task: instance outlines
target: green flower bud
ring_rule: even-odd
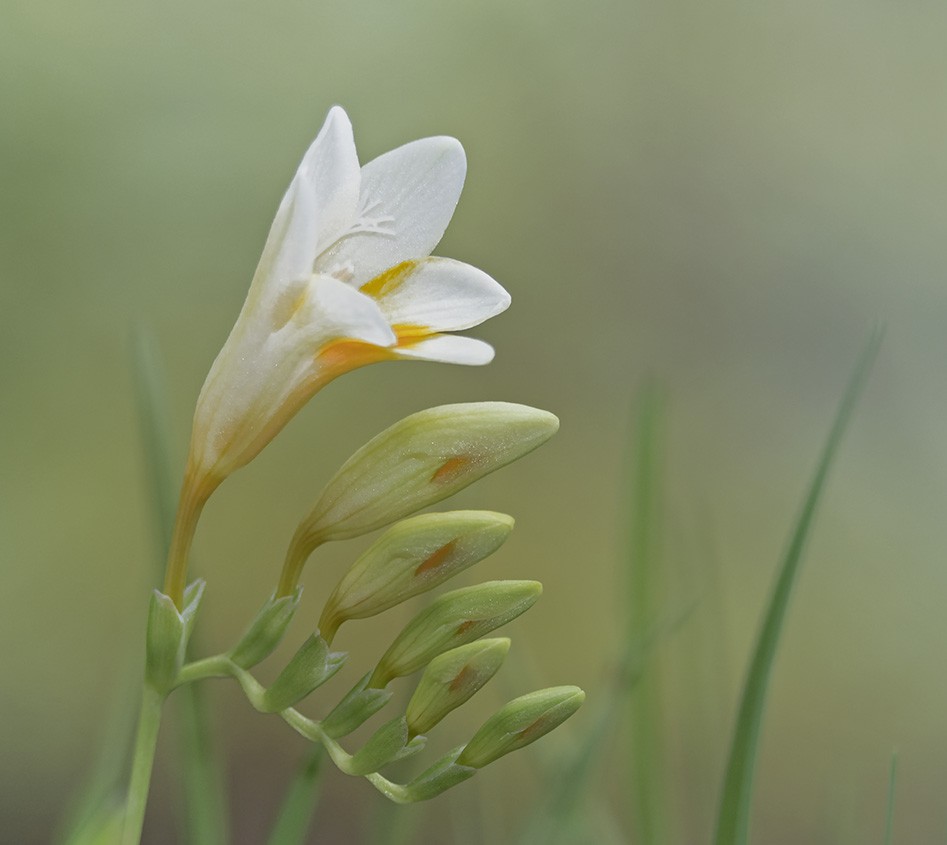
[[[183,664],[187,643],[193,628],[206,583],[200,579],[190,584],[184,594],[184,607],[180,612],[170,597],[157,590],[153,591],[149,609],[146,640],[146,680],[158,692],[164,694],[171,690]]]
[[[407,707],[406,716],[411,735],[426,734],[450,712],[460,706],[476,693],[497,671],[508,653],[510,642],[509,638],[482,639],[451,650],[434,659],[427,667]]]
[[[461,645],[471,642],[522,614],[537,600],[542,591],[541,583],[533,581],[493,581],[449,592],[422,611],[405,627],[381,659],[368,685],[383,688],[393,678],[407,675],[419,669],[444,652]]]
[[[461,765],[456,762],[458,757],[463,750],[463,746],[459,746],[443,757],[405,786],[408,801],[414,802],[430,799],[474,775],[478,769],[469,766]]]
[[[355,730],[383,707],[392,698],[392,691],[367,687],[371,673],[367,673],[339,703],[321,723],[324,732],[329,736],[337,739],[346,736]]]
[[[288,556],[292,562],[302,561],[322,542],[353,537],[372,531],[452,495],[478,479],[537,448],[558,430],[558,420],[553,414],[522,405],[499,402],[485,402],[442,406],[418,412],[394,424],[359,449],[331,479],[311,513],[300,524]]]
[[[491,554],[507,539],[514,525],[512,517],[486,511],[457,511],[445,513],[424,514],[407,519],[393,526],[358,559],[339,583],[327,602],[318,627],[329,641],[343,621],[372,616],[436,586]]]
[[[362,749],[357,752],[345,766],[343,770],[352,775],[361,776],[377,771],[384,766],[411,755],[421,750],[425,743],[425,737],[414,737],[409,741],[408,728],[404,717],[400,716],[388,722],[375,732]]]
[[[231,660],[243,669],[248,669],[256,665],[270,655],[280,642],[298,607],[302,590],[300,586],[291,595],[275,598],[271,596],[258,613],[240,640],[230,653]]]
[[[562,686],[537,691],[512,700],[487,721],[477,732],[456,760],[459,764],[480,768],[513,751],[526,746],[555,728],[576,712],[585,699],[585,692],[574,686]]]
[[[265,712],[278,712],[290,707],[307,696],[315,689],[324,683],[342,667],[348,655],[340,652],[329,652],[327,643],[320,635],[313,634],[304,643],[274,682],[265,692],[261,709]]]

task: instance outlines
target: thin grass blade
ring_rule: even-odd
[[[407,805],[398,805],[387,802],[378,802],[371,826],[372,834],[368,841],[376,845],[410,845],[424,840],[420,835],[420,827],[429,810],[428,805],[423,803]]]
[[[839,408],[783,559],[749,666],[736,721],[721,798],[715,840],[716,845],[743,845],[747,842],[754,776],[765,701],[776,652],[792,591],[806,544],[829,471],[879,348],[882,333],[876,329],[872,334],[852,376]]]
[[[129,668],[121,674],[104,722],[105,732],[89,776],[81,791],[74,800],[56,838],[61,845],[84,845],[95,840],[98,832],[109,823],[121,801],[127,761],[130,753],[131,739],[135,729],[135,708],[127,706],[129,701],[134,701],[140,685],[140,657],[136,648],[134,661],[129,660]]]
[[[160,583],[173,529],[176,500],[176,489],[171,468],[173,464],[169,416],[166,408],[168,395],[162,366],[153,339],[140,327],[134,334],[133,342],[134,382],[136,405],[153,528],[155,533],[154,554],[155,578]]]
[[[303,845],[314,816],[319,797],[325,751],[321,745],[316,745],[299,769],[289,787],[268,841],[268,845]]]
[[[632,459],[628,545],[627,607],[629,652],[626,671],[640,675],[634,694],[630,699],[630,737],[629,760],[631,773],[632,805],[638,841],[659,845],[672,839],[666,780],[665,760],[666,740],[662,715],[663,709],[661,677],[652,646],[656,629],[662,624],[658,614],[661,607],[659,538],[661,529],[661,483],[664,416],[664,399],[657,385],[649,382],[641,391]]]
[[[629,566],[621,568],[628,595],[626,606],[631,608],[627,643],[610,683],[590,713],[591,727],[585,732],[581,744],[570,753],[546,761],[547,778],[543,798],[529,818],[520,841],[525,845],[546,845],[594,838],[590,825],[592,816],[601,817],[607,813],[595,789],[594,776],[613,745],[622,714],[632,704],[632,747],[628,758],[634,771],[635,813],[642,842],[662,842],[668,834],[662,782],[641,783],[641,771],[648,771],[662,755],[660,731],[654,731],[655,713],[660,711],[660,690],[654,682],[649,689],[641,688],[646,667],[652,666],[657,647],[690,616],[690,608],[673,619],[661,618],[655,608],[656,536],[660,529],[661,457],[660,441],[663,424],[663,399],[656,385],[648,384],[640,391],[635,427],[636,433],[628,458],[630,520],[628,531]]]
[[[644,644],[633,644],[620,659],[610,683],[598,698],[590,718],[592,727],[585,731],[581,744],[569,753],[547,751],[543,758],[545,781],[541,799],[528,820],[520,841],[522,845],[552,845],[557,842],[598,841],[586,822],[591,823],[592,817],[601,819],[611,815],[595,788],[595,777],[613,745],[630,695],[638,684],[653,651],[688,622],[697,606],[689,605],[657,631],[651,632]]]
[[[78,845],[96,839],[99,828],[108,821],[121,798],[120,791],[125,779],[125,770],[135,726],[135,710],[127,705],[134,700],[140,685],[140,666],[136,648],[136,657],[121,674],[105,724],[106,730],[96,759],[86,782],[70,807],[56,840],[66,845]],[[159,405],[157,396],[161,395],[155,357],[141,334],[136,334],[134,352],[136,401],[151,497],[157,513],[155,566],[160,567],[169,533],[164,529],[173,517],[173,511],[165,514],[165,504],[174,494],[159,488],[169,473],[160,470],[161,456],[168,454],[167,431],[162,414],[152,413]]]

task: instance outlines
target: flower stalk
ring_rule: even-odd
[[[164,696],[146,683],[144,687],[134,749],[130,781],[126,804],[121,845],[138,845],[141,837],[156,747]]]

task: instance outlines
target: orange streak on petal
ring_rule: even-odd
[[[455,692],[466,684],[468,680],[473,673],[473,671],[469,665],[465,665],[450,683],[448,688],[450,692]]]
[[[468,456],[464,455],[460,455],[449,459],[432,474],[430,481],[433,483],[445,483],[454,479],[472,463],[472,459]]]
[[[409,346],[431,337],[433,334],[430,328],[424,325],[406,324],[396,324],[391,327],[397,337],[396,344],[397,347]]]
[[[317,358],[320,368],[326,370],[331,379],[353,369],[380,361],[393,359],[395,356],[386,348],[359,341],[345,340],[340,340],[325,347],[318,353]]]
[[[455,636],[459,636],[463,634],[469,630],[469,629],[478,624],[480,620],[467,620],[459,625],[455,631]]]
[[[416,575],[433,570],[443,565],[450,556],[456,546],[457,540],[454,539],[438,549],[420,564],[415,571]]]

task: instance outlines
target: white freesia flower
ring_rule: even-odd
[[[464,364],[485,364],[493,358],[493,349],[482,341],[443,333],[468,329],[503,311],[511,301],[505,290],[484,272],[459,261],[428,256],[443,235],[460,195],[467,165],[461,143],[447,136],[421,139],[384,154],[360,169],[348,116],[335,106],[303,159],[277,212],[243,308],[230,335],[208,374],[197,404],[188,467],[191,483],[207,495],[223,478],[252,459],[319,388],[342,373],[365,364],[389,359],[417,359]]]

